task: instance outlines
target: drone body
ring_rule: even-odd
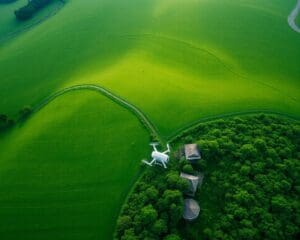
[[[150,166],[153,166],[153,164],[160,165],[164,167],[165,168],[167,168],[167,164],[169,160],[169,156],[168,153],[170,153],[170,147],[168,143],[167,146],[167,150],[163,152],[159,152],[156,147],[159,144],[155,143],[151,143],[153,144],[149,144],[153,147],[152,155],[151,153],[152,160],[153,161],[149,162],[145,160],[143,160],[143,164],[144,163]]]

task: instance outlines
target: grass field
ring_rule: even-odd
[[[88,5],[80,1],[72,0],[53,18],[17,39],[2,47],[0,58],[0,78],[5,91],[0,93],[2,110],[12,114],[24,104],[36,103],[57,89],[77,83],[94,83],[105,86],[142,108],[159,127],[163,135],[168,135],[178,128],[201,117],[234,111],[260,109],[267,109],[299,116],[299,83],[300,69],[297,62],[300,58],[299,43],[299,34],[292,32],[286,22],[286,18],[295,1],[261,1],[257,2],[249,1],[238,2],[224,1],[221,5],[216,1],[181,1],[151,1],[147,0],[115,1],[89,1]],[[71,17],[80,10],[81,19]],[[155,88],[155,94],[148,89]],[[11,93],[8,97],[5,92]]]
[[[24,105],[35,105],[58,90],[77,84],[97,84],[106,88],[139,107],[155,125],[163,137],[167,137],[182,127],[201,118],[240,111],[269,110],[300,117],[300,44],[300,34],[292,31],[287,23],[287,17],[295,5],[295,0],[255,0],[225,0],[221,2],[217,0],[68,0],[66,4],[55,16],[10,40],[0,44],[0,112],[14,117]],[[0,142],[0,164],[0,188],[7,192],[0,201],[1,208],[0,233],[6,232],[7,239],[20,239],[21,233],[29,239],[39,239],[43,236],[60,239],[78,239],[88,233],[91,239],[111,236],[115,218],[127,191],[138,171],[138,161],[147,154],[147,135],[133,115],[105,98],[91,93],[72,93],[59,98],[34,116],[20,128],[17,128]],[[0,24],[6,27],[0,30],[0,35],[15,29],[9,19],[11,7],[22,2],[20,0],[12,5],[0,5]],[[99,185],[96,179],[109,177],[113,168],[115,178],[108,184]],[[68,186],[81,187],[83,192],[64,193]],[[107,155],[112,162],[105,169],[102,164]],[[132,146],[126,144],[135,141],[137,150],[132,153]],[[83,175],[78,174],[85,163],[87,168]],[[108,198],[115,198],[114,194],[119,194],[116,201],[108,202]],[[29,187],[32,182],[36,188],[30,194]],[[124,169],[125,162],[131,166],[130,170]],[[42,173],[39,177],[33,177],[40,169]],[[75,160],[75,169],[70,169],[70,165]],[[27,206],[41,207],[33,210]],[[19,194],[24,188],[24,196]],[[117,180],[118,174],[123,182]],[[67,178],[69,173],[74,177]]]
[[[141,159],[147,154],[149,137],[146,131],[132,114],[99,94],[94,92],[83,91],[68,93],[55,100],[6,137],[5,143],[0,143],[0,189],[2,193],[0,197],[0,233],[1,239],[31,239],[111,239],[117,215],[128,191],[137,176]]]
[[[300,15],[299,13],[296,19],[296,23],[299,27],[300,25]]]

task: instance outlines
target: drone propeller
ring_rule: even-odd
[[[148,145],[154,146],[158,146],[160,144],[157,142],[152,142]]]

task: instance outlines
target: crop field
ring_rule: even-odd
[[[92,84],[104,87],[139,108],[152,122],[164,140],[187,125],[206,118],[241,112],[256,111],[276,112],[300,118],[300,34],[292,30],[287,23],[287,17],[295,5],[296,0],[225,0],[221,2],[217,0],[67,0],[65,5],[54,16],[6,41],[0,42],[0,112],[15,118],[23,105],[35,106],[52,94],[65,88],[76,85]],[[0,195],[0,235],[8,239],[48,239],[89,239],[111,239],[118,214],[131,185],[139,174],[140,159],[147,157],[149,135],[135,116],[126,109],[98,93],[81,90],[68,93],[58,97],[0,139],[0,191],[6,194]],[[16,26],[12,11],[27,1],[19,0],[13,3],[0,5],[0,38],[47,14],[55,5],[48,6],[29,22]]]
[[[37,113],[23,126],[15,129],[0,146],[0,189],[2,193],[0,197],[0,239],[107,239],[111,237],[120,208],[127,194],[139,171],[140,161],[148,149],[148,134],[135,117],[113,102],[94,92],[83,91],[79,92],[74,91],[66,94],[56,99]]]

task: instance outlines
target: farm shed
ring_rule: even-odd
[[[181,172],[180,177],[186,179],[189,183],[189,188],[188,192],[185,193],[190,196],[194,196],[197,190],[199,182],[199,176],[196,176],[184,173],[182,173]]]
[[[185,158],[190,161],[193,162],[193,161],[201,159],[201,155],[197,144],[186,144],[184,147]]]
[[[199,215],[200,211],[200,207],[196,201],[192,199],[185,199],[184,202],[184,207],[183,218],[188,221],[192,221],[196,219]]]

